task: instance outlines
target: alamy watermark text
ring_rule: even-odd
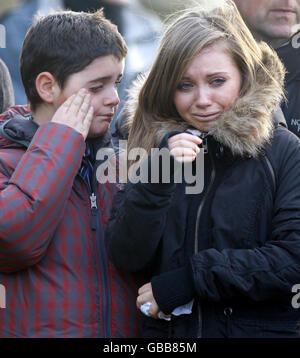
[[[4,285],[0,284],[0,309],[2,309],[6,308],[6,290]]]
[[[117,159],[114,148],[102,148],[97,152],[96,159],[102,163],[97,167],[96,176],[99,183],[103,184],[107,182],[121,184],[127,183],[128,179],[132,183],[148,183],[155,184],[159,183],[163,184],[168,183],[186,183],[186,194],[199,194],[203,191],[204,185],[204,149],[202,148],[193,162],[187,162],[183,163],[171,158],[170,151],[166,148],[152,148],[149,156],[144,148],[134,148],[127,152],[127,141],[120,140],[118,150],[120,154]],[[128,160],[132,164],[128,167]]]
[[[4,25],[2,24],[0,24],[0,48],[6,48],[6,30]]]

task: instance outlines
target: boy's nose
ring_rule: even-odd
[[[117,90],[117,89],[113,88],[115,89],[110,90],[107,94],[106,98],[104,100],[104,105],[111,106],[116,106],[118,105],[120,101],[119,96]]]

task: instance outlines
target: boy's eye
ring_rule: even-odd
[[[97,86],[89,88],[90,91],[94,93],[98,91],[103,88],[103,85],[98,85],[100,86]]]
[[[118,87],[120,85],[121,81],[122,80],[119,80],[115,82],[115,87]]]

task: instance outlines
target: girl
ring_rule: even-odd
[[[228,2],[214,9],[187,11],[168,27],[162,40],[157,57],[148,76],[138,93],[138,100],[130,103],[133,109],[127,150],[142,146],[150,155],[152,147],[167,148],[173,161],[195,163],[201,146],[205,147],[204,156],[204,190],[199,194],[186,194],[186,182],[129,183],[117,195],[107,231],[107,242],[110,256],[115,265],[130,271],[141,271],[150,278],[138,291],[137,306],[143,309],[150,306],[144,324],[144,337],[297,337],[297,322],[300,313],[292,307],[292,287],[300,281],[300,147],[298,139],[279,123],[280,118],[273,114],[283,98],[284,68],[274,52],[264,43],[256,43],[232,2]],[[150,157],[144,159],[151,166]]]

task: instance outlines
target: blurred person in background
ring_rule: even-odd
[[[282,103],[282,109],[289,129],[300,138],[300,84],[299,86],[300,74],[299,64],[300,58],[300,32],[297,32],[297,26],[300,20],[300,0],[234,0],[241,14],[248,26],[257,41],[265,41],[276,50],[278,55],[284,64],[287,71],[285,79],[285,86],[287,101]]]
[[[10,74],[7,67],[5,63],[0,59],[0,114],[8,108],[14,105],[14,93]]]
[[[154,11],[163,19],[164,19],[175,12],[191,6],[194,5],[198,5],[196,4],[200,1],[194,0],[184,0],[186,1],[178,0],[163,0],[165,1],[157,0],[139,0],[144,6]]]
[[[0,48],[0,56],[6,64],[10,73],[13,85],[16,103],[23,104],[27,103],[27,99],[25,93],[22,83],[19,66],[19,60],[23,41],[26,33],[32,23],[33,17],[38,11],[48,14],[52,9],[58,9],[62,4],[62,0],[52,0],[48,1],[44,0],[9,0],[0,4],[0,24],[4,25],[6,36],[6,48]]]

